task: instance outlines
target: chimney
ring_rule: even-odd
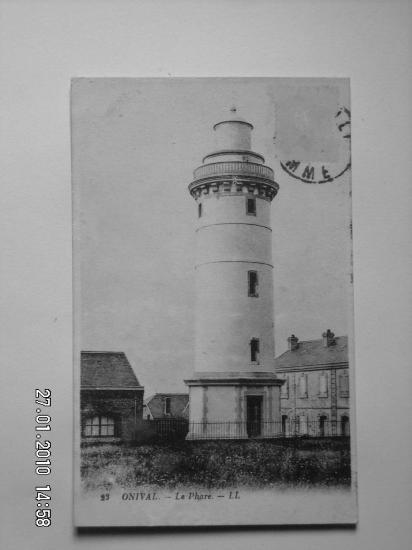
[[[291,351],[298,349],[299,345],[299,343],[298,345],[299,339],[293,334],[287,339],[288,343],[288,349]]]
[[[328,330],[322,334],[323,340],[323,346],[325,347],[329,347],[336,344],[335,339],[335,335],[330,329],[326,329]]]

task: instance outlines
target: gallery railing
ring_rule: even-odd
[[[194,176],[195,180],[201,179],[206,177],[224,175],[245,175],[262,177],[266,179],[273,180],[274,176],[273,170],[267,166],[255,163],[250,163],[235,161],[228,161],[226,162],[212,163],[201,166],[194,171]]]
[[[311,421],[306,421],[301,418],[284,420],[276,422],[253,421],[245,422],[191,422],[182,418],[164,418],[146,421],[146,426],[151,428],[160,438],[172,439],[176,438],[199,439],[235,439],[258,438],[304,438],[341,437],[349,436],[349,422],[345,416],[340,420],[326,420],[322,419]]]

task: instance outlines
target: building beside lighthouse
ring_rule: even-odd
[[[194,170],[194,179],[188,187],[197,204],[196,285],[195,368],[192,377],[185,382],[189,388],[189,439],[207,438],[273,437],[281,431],[280,403],[280,389],[283,381],[276,377],[274,367],[274,328],[271,202],[279,190],[272,171],[260,154],[252,151],[251,138],[253,125],[235,115],[214,125],[216,150],[206,155],[201,166]]]
[[[329,329],[323,332],[320,339],[301,341],[293,334],[288,338],[288,350],[283,353],[275,359],[276,371],[279,377],[285,381],[281,389],[281,405],[282,433],[287,436],[294,435],[333,436],[350,436],[350,428],[349,362],[348,355],[348,336],[337,336]]]

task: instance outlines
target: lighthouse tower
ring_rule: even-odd
[[[251,150],[252,125],[236,115],[234,108],[227,119],[215,124],[216,150],[205,156],[202,165],[194,170],[194,179],[188,188],[197,205],[196,312],[195,339],[195,371],[190,379],[185,381],[189,388],[190,429],[188,439],[271,437],[280,432],[280,388],[283,382],[274,374],[274,337],[272,239],[270,208],[278,189],[272,169],[264,164],[264,157]]]

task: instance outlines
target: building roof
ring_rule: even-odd
[[[160,392],[152,395],[144,400],[144,414],[149,413],[153,419],[171,416],[178,417],[184,416],[188,408],[189,400],[189,393],[160,393]],[[167,415],[164,409],[164,403],[166,397],[171,399],[170,406],[171,408]]]
[[[144,404],[146,404],[146,405],[156,397],[163,397],[161,398],[168,397],[182,397],[180,396],[187,397],[188,400],[190,395],[186,392],[178,393],[172,393],[168,392],[166,393],[160,392],[156,392],[158,393],[153,394],[148,397],[144,399]]]
[[[142,388],[124,352],[81,351],[81,388],[106,389],[131,389]]]
[[[292,351],[288,350],[275,359],[275,370],[278,371],[315,366],[328,365],[332,366],[337,364],[348,363],[348,340],[347,336],[335,337],[335,344],[325,347],[322,339],[306,341],[301,341],[296,349]]]

